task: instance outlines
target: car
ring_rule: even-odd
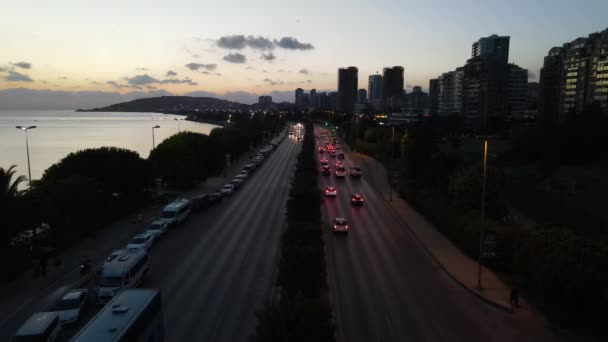
[[[201,195],[196,195],[191,197],[192,206],[192,210],[195,212],[199,212],[206,208],[210,205],[210,200],[209,202],[208,194],[199,194]]]
[[[249,177],[249,171],[245,170],[241,170],[240,175],[242,175],[245,179]]]
[[[338,177],[345,177],[346,175],[346,170],[344,166],[338,166],[340,167],[336,167],[335,176]]]
[[[224,194],[221,192],[221,188],[220,190],[208,194],[207,198],[209,202],[209,204],[212,204],[220,202],[222,199]]]
[[[108,263],[115,259],[121,255],[122,255],[129,252],[129,250],[127,249],[119,249],[114,251],[106,258],[105,262]]]
[[[337,188],[334,186],[328,186],[326,187],[325,188],[325,195],[328,197],[333,196],[333,197],[337,196]]]
[[[320,154],[324,154],[325,151],[324,150],[321,146],[318,150],[318,151]]]
[[[146,233],[150,234],[154,236],[154,238],[158,238],[166,234],[168,230],[168,225],[165,221],[161,220],[154,220],[148,227]]]
[[[352,166],[350,172],[351,177],[360,177],[362,174],[360,167],[356,166]]]
[[[52,310],[58,314],[60,322],[63,325],[74,323],[79,320],[84,307],[87,301],[88,295],[88,289],[75,289],[66,293],[54,306]]]
[[[349,227],[345,218],[340,217],[336,217],[332,226],[333,233],[342,232],[348,233],[349,229]]]
[[[244,182],[243,178],[240,178],[236,177],[232,179],[231,183],[234,187],[234,189],[236,189],[240,187]]]
[[[325,176],[329,176],[331,173],[331,168],[328,166],[322,166],[321,170],[321,174]]]
[[[332,151],[329,153],[330,157],[335,158],[336,156],[336,155],[335,151]]]
[[[357,194],[353,194],[351,198],[351,204],[354,205],[358,205],[362,206],[364,204],[364,200],[362,196],[363,195]]]
[[[344,153],[339,153],[338,155],[338,159],[344,159],[345,158]]]
[[[231,195],[234,191],[234,185],[232,184],[226,184],[222,187],[221,192],[222,194],[227,195]]]
[[[342,161],[338,160],[336,160],[334,164],[334,166],[338,167],[339,166],[343,166]]]
[[[330,161],[326,158],[322,158],[320,161],[320,164],[323,165],[327,165],[329,162]]]
[[[127,249],[142,249],[149,250],[153,243],[154,239],[154,235],[147,233],[140,233],[142,234],[138,234],[131,239],[127,245]]]

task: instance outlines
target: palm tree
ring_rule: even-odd
[[[0,204],[5,204],[19,196],[22,192],[18,188],[21,183],[27,181],[26,177],[22,175],[12,180],[16,172],[16,165],[13,165],[7,169],[0,167]]]

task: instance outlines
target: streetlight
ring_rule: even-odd
[[[482,254],[483,250],[484,220],[485,198],[486,179],[487,161],[488,142],[487,139],[484,142],[483,172],[482,189],[481,214],[480,221],[479,251],[478,262],[477,287],[480,291],[482,288],[482,276],[481,278],[482,270]]]
[[[26,143],[26,149],[28,165],[28,173],[29,179],[28,177],[29,184],[30,189],[31,187],[31,169],[30,164],[29,149],[28,134],[28,130],[36,128],[36,126],[31,126],[27,127],[23,126],[16,126],[17,129],[23,130],[25,131]]]
[[[180,123],[183,119],[178,118],[174,118],[175,122],[176,120],[178,124],[178,133],[181,132],[181,127]]]
[[[153,150],[155,147],[155,141],[154,130],[158,128],[160,128],[160,126],[158,125],[154,126],[152,128],[152,134]]]

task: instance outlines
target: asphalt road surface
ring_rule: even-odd
[[[392,342],[415,341],[550,341],[554,340],[552,334],[543,327],[532,325],[524,318],[510,314],[490,306],[467,292],[446,275],[417,242],[400,219],[366,180],[365,173],[360,180],[349,176],[342,179],[336,177],[334,163],[337,159],[325,153],[323,157],[328,158],[332,169],[332,176],[320,176],[320,186],[337,185],[338,193],[336,198],[324,198],[324,213],[330,222],[336,217],[345,217],[351,230],[348,234],[332,234],[329,222],[323,227],[328,250],[328,280],[336,317],[338,341]],[[353,193],[361,193],[365,200],[364,207],[352,207],[350,200]],[[348,171],[353,164],[347,154],[343,162]]]

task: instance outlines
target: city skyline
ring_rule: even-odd
[[[497,34],[511,37],[509,61],[529,70],[529,81],[538,81],[543,58],[552,47],[606,28],[607,24],[601,14],[608,10],[608,2],[590,1],[583,6],[562,0],[557,7],[554,0],[531,4],[522,1],[500,2],[471,1],[458,4],[443,4],[432,2],[424,6],[414,7],[412,2],[389,1],[357,4],[351,7],[312,1],[308,3],[313,10],[271,1],[235,5],[202,4],[186,1],[164,5],[147,5],[142,8],[136,0],[118,6],[81,4],[69,0],[37,6],[11,4],[14,12],[0,23],[2,49],[0,53],[0,98],[11,100],[4,90],[15,88],[34,89],[40,96],[49,92],[91,92],[89,96],[108,97],[108,93],[137,97],[169,94],[219,97],[245,103],[255,103],[259,95],[270,95],[278,101],[293,100],[293,89],[299,88],[336,91],[337,68],[351,66],[359,68],[359,88],[367,88],[367,77],[392,66],[403,66],[405,73],[405,89],[410,92],[413,86],[421,86],[427,92],[429,80],[461,65],[470,55],[470,46],[481,37]],[[445,30],[445,22],[453,23],[454,27]],[[502,13],[497,19],[492,13]]]

